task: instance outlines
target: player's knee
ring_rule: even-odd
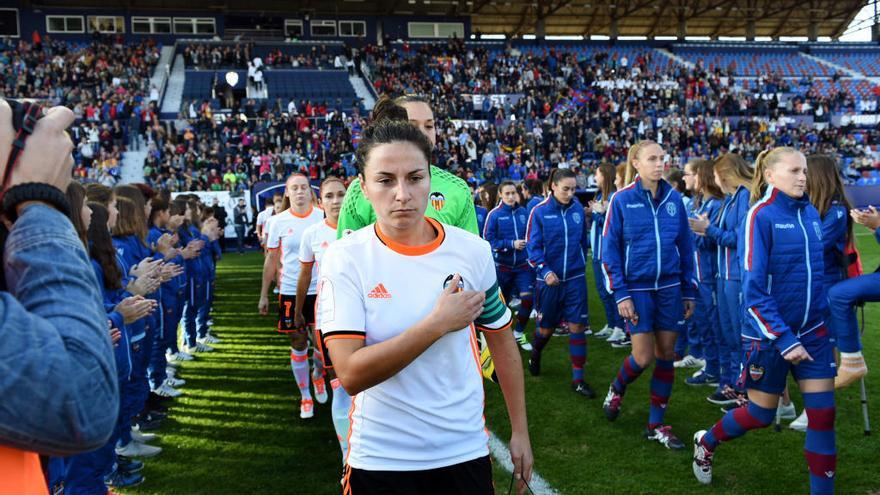
[[[653,352],[645,351],[637,352],[633,351],[633,356],[640,368],[644,369],[648,367],[653,364],[655,356],[654,356]]]

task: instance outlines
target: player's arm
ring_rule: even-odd
[[[268,313],[268,294],[269,288],[277,272],[279,261],[279,254],[280,238],[278,234],[278,229],[270,229],[267,245],[268,249],[264,261],[260,298],[258,306],[259,312],[264,315]]]
[[[303,317],[302,312],[307,294],[311,281],[315,258],[311,246],[311,240],[310,235],[313,229],[307,229],[303,235],[300,243],[299,254],[300,269],[297,282],[295,303],[294,320],[296,328],[302,328],[309,322],[305,322]]]

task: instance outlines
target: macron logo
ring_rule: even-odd
[[[629,204],[626,204],[626,208],[643,208],[646,206],[642,203],[633,203]]]
[[[389,299],[392,297],[385,287],[381,282],[373,290],[368,293],[368,298],[375,299]]]
[[[794,229],[795,225],[792,223],[783,224],[779,223],[777,223],[773,226],[777,229]]]

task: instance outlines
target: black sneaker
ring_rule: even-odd
[[[723,388],[725,389],[717,390],[711,395],[706,399],[711,403],[721,406],[726,405],[733,404],[737,401],[738,397],[737,393],[733,389],[729,387]]]
[[[614,348],[620,348],[631,347],[631,338],[630,334],[627,334],[623,339],[615,342],[612,342],[611,345]]]
[[[652,429],[646,429],[645,434],[645,439],[656,441],[667,448],[673,450],[680,450],[684,448],[684,443],[671,432],[671,426],[665,425],[660,425]]]
[[[540,362],[540,358],[533,355],[528,362],[528,367],[529,371],[532,376],[539,376],[541,367]]]
[[[745,406],[747,406],[749,402],[747,397],[743,394],[738,394],[737,399],[733,403],[722,405],[720,408],[722,412],[726,412]]]
[[[572,384],[573,391],[590,399],[597,397],[595,393],[587,383],[583,381],[579,381]]]
[[[138,460],[129,457],[123,456],[117,456],[117,469],[124,473],[130,474],[140,472],[144,467],[144,463]]]
[[[554,337],[567,336],[571,333],[570,332],[567,326],[560,326],[555,329],[554,330],[553,335]]]

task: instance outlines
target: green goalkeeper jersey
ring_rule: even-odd
[[[458,227],[478,235],[477,221],[473,199],[470,189],[465,181],[449,172],[432,165],[430,169],[431,173],[431,191],[425,216],[433,218],[445,224]],[[365,198],[361,189],[359,179],[354,179],[348,188],[340,213],[338,224],[337,236],[341,237],[345,231],[354,231],[371,224],[377,220],[371,203]]]

